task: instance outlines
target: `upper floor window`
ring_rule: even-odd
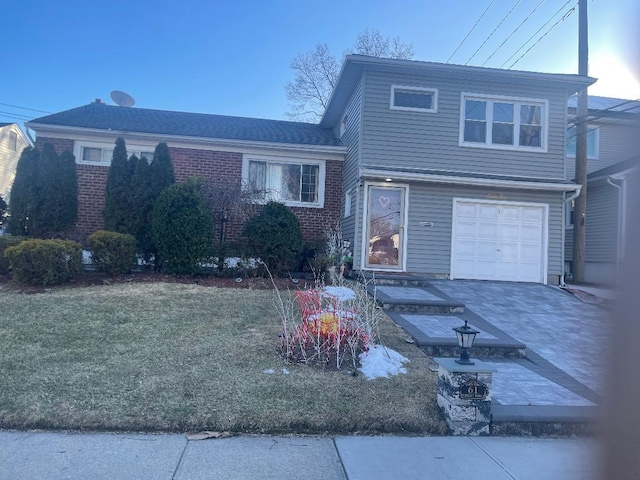
[[[80,151],[75,153],[79,163],[89,164],[110,165],[113,155],[114,146],[97,146],[86,144],[88,145],[79,145],[75,148]],[[128,146],[127,151],[128,157],[135,154],[138,158],[145,157],[150,164],[154,154],[153,149],[143,149],[146,147],[130,148]]]
[[[325,166],[324,162],[311,160],[302,160],[283,158],[245,158],[243,168],[243,180],[248,187],[260,200],[267,201],[271,200],[281,202],[291,206],[305,206],[322,207],[324,202],[324,186]]]
[[[390,109],[436,113],[437,111],[437,90],[430,88],[392,85],[391,92]]]
[[[17,146],[17,133],[13,131],[12,131],[10,132],[9,133],[9,148],[13,151],[17,151],[18,147]]]
[[[587,132],[587,159],[599,159],[599,128],[595,127],[589,126]],[[569,128],[567,132],[566,155],[570,157],[575,157],[576,153],[577,128],[575,126]]]
[[[547,107],[547,102],[542,100],[517,99],[509,97],[481,96],[463,94],[461,107],[460,144],[466,146],[485,147],[503,149],[518,149],[538,151],[546,151]]]

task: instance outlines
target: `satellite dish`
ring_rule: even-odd
[[[125,107],[130,107],[135,104],[135,100],[131,96],[124,92],[116,90],[111,92],[111,98],[117,105]]]

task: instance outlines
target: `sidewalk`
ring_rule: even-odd
[[[596,478],[599,442],[592,439],[554,439],[487,437],[282,437],[267,436],[237,437],[215,440],[187,441],[184,435],[168,434],[59,433],[0,431],[0,479],[139,479],[350,479],[439,479],[510,480],[587,479]]]

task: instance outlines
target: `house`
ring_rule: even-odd
[[[292,206],[309,240],[341,217],[343,237],[351,242],[356,270],[417,273],[439,278],[520,281],[558,284],[563,274],[565,201],[581,189],[567,178],[565,159],[568,97],[596,81],[588,77],[504,70],[348,55],[320,125],[109,106],[99,102],[34,120],[27,125],[38,133],[37,146],[50,141],[60,150],[68,148],[74,152],[78,166],[80,197],[79,225],[88,233],[101,227],[104,190],[113,141],[122,135],[130,152],[149,153],[160,140],[168,142],[179,180],[194,174],[225,181],[244,180]]]
[[[15,174],[18,161],[23,149],[31,144],[20,128],[16,123],[0,123],[0,196],[7,201],[8,201]]]
[[[86,236],[103,227],[104,191],[115,140],[119,137],[125,138],[128,153],[151,158],[158,142],[167,142],[178,182],[190,176],[199,176],[211,181],[233,184],[243,180],[262,190],[264,197],[284,202],[291,207],[299,219],[305,238],[311,239],[320,235],[339,218],[342,183],[342,167],[346,149],[330,129],[315,124],[111,106],[97,100],[91,104],[32,120],[27,125],[37,133],[36,148],[49,141],[60,152],[68,148],[74,153],[77,165],[79,192],[78,227],[80,236]],[[227,226],[226,238],[230,241],[237,239],[242,226],[237,218]]]
[[[537,73],[348,55],[320,125],[334,130],[348,148],[343,171],[343,235],[352,240],[355,269],[389,272],[410,272],[445,278],[517,281],[559,284],[563,271],[564,203],[581,188],[567,179],[565,158],[568,97],[592,84],[595,79],[573,75]]]
[[[585,223],[586,248],[585,253],[585,280],[590,283],[615,284],[620,277],[626,247],[624,239],[629,210],[628,205],[632,190],[637,187],[637,177],[640,172],[640,101],[603,97],[589,96],[588,103],[587,160],[587,205]],[[567,179],[573,179],[575,175],[575,128],[572,124],[576,115],[576,100],[573,96],[569,101],[569,123],[566,160],[567,166]],[[570,279],[573,253],[573,221],[572,206],[569,202],[567,210],[565,271]]]

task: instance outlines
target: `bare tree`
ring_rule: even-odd
[[[285,89],[290,108],[287,117],[292,120],[318,122],[321,118],[326,108],[339,74],[341,62],[331,54],[326,43],[316,44],[314,49],[308,52],[296,55],[290,65],[295,74],[294,80],[287,83]],[[368,56],[403,59],[411,59],[414,55],[413,43],[406,43],[397,38],[383,37],[378,30],[371,30],[367,29],[359,34],[352,49],[346,50],[343,56],[354,53]]]

